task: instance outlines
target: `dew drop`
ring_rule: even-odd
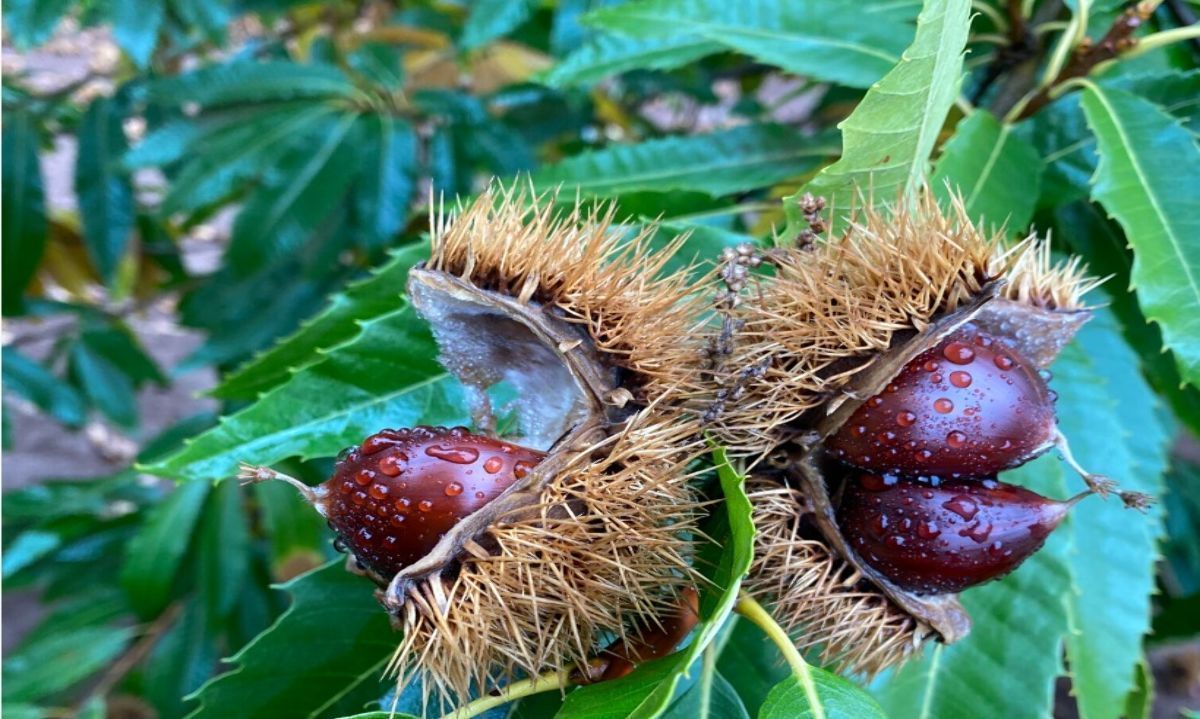
[[[875,516],[872,521],[872,528],[876,535],[882,537],[886,532],[889,525],[889,521],[886,515],[881,513]]]
[[[993,526],[989,523],[975,523],[959,531],[959,535],[969,538],[978,543],[983,544],[989,539]]]
[[[994,363],[999,370],[1008,370],[1012,368],[1015,363],[1013,359],[1005,355],[997,354],[994,358]]]
[[[972,382],[972,377],[969,372],[961,371],[954,371],[949,375],[950,383],[956,387],[961,388],[966,388],[970,386]]]
[[[890,444],[895,442],[897,435],[891,431],[884,431],[877,434],[876,438],[879,444]]]
[[[529,471],[533,468],[533,464],[527,461],[522,460],[517,462],[514,466],[514,475],[518,480],[528,475]]]
[[[406,519],[405,515],[400,514],[396,514],[391,517],[391,523],[397,526],[401,525]]]
[[[1051,381],[1053,377],[1052,371],[1046,369],[1038,370],[1038,374],[1041,379],[1047,382]]]
[[[929,460],[932,456],[932,452],[927,449],[923,449],[914,453],[914,457],[916,461],[921,462]]]
[[[930,521],[925,521],[918,524],[916,531],[917,535],[923,539],[930,540],[939,536],[941,532],[936,522]],[[932,492],[928,494],[932,497]]]
[[[395,453],[384,457],[379,463],[379,471],[385,475],[391,477],[399,476],[403,469],[403,464],[407,462],[407,456],[401,453]]]
[[[968,344],[958,341],[948,343],[942,353],[945,358],[954,364],[963,365],[971,364],[975,357],[975,351]]]
[[[867,405],[872,408],[877,408],[883,405],[884,399],[877,395],[869,399]]]
[[[925,372],[933,372],[937,370],[939,366],[937,362],[932,360],[928,360],[922,366]]]
[[[475,498],[481,500],[485,498],[486,494],[482,491],[476,491],[475,494]]]
[[[361,491],[356,491],[351,497],[352,501],[356,504],[363,504],[367,499],[367,494]]]
[[[366,527],[362,527],[358,530],[357,534],[360,539],[365,542],[369,542],[372,541],[374,535]]]
[[[452,497],[461,495],[464,489],[462,484],[458,482],[452,482],[444,488],[444,495]]]
[[[973,519],[978,512],[978,505],[973,499],[965,495],[958,495],[942,504],[943,507],[959,516],[964,520],[969,521]]]
[[[408,514],[411,510],[411,498],[403,497],[395,501],[394,505],[397,511],[401,514]]]
[[[894,547],[899,548],[905,546],[906,542],[905,538],[902,535],[894,534],[887,537],[886,543]]]
[[[390,490],[386,485],[379,483],[374,483],[368,489],[368,493],[373,499],[380,500],[385,500]]]
[[[483,467],[488,474],[496,474],[503,468],[504,464],[503,460],[499,457],[494,456],[485,461]]]
[[[857,437],[863,437],[867,432],[867,427],[864,425],[857,425],[852,428],[851,431],[852,434]]]
[[[947,398],[938,398],[933,402],[933,407],[938,413],[945,414],[950,413],[954,408],[953,402]]]
[[[885,388],[885,392],[889,393],[893,393],[897,392],[898,387],[894,384],[890,384]]]
[[[943,379],[943,375],[939,373],[936,373],[931,376],[931,381],[934,383],[941,383]]]
[[[432,501],[428,500],[421,500],[418,504],[418,510],[422,512],[428,512],[432,509],[433,505]]]
[[[434,445],[425,449],[425,452],[428,456],[457,464],[463,465],[470,464],[478,460],[479,456],[479,452],[475,449],[471,447],[453,447],[442,445]]]
[[[966,434],[957,430],[949,432],[946,438],[947,444],[951,447],[957,449],[962,447],[966,444],[967,438]]]
[[[398,540],[396,536],[389,535],[385,537],[384,541],[385,545],[386,545],[390,548],[395,546]]]
[[[908,427],[912,425],[916,422],[917,418],[916,414],[908,410],[902,410],[896,414],[896,423],[902,427]]]
[[[342,491],[348,493],[352,491],[356,488],[356,485],[348,480],[342,483],[341,487]]]
[[[985,347],[986,348],[990,347],[994,344],[994,340],[990,336],[984,335],[977,335],[974,339],[975,344],[981,347]]]
[[[377,475],[373,470],[365,469],[361,469],[355,474],[354,479],[359,485],[365,486],[371,483]]]

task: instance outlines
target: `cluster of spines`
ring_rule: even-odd
[[[775,618],[789,631],[798,648],[819,650],[823,665],[870,676],[902,662],[918,650],[929,631],[866,582],[861,575],[828,548],[827,544],[804,533],[802,520],[807,511],[802,493],[769,479],[752,477],[746,487],[755,509],[755,559],[746,582],[746,591],[771,603]]]
[[[565,320],[585,326],[596,347],[613,363],[631,371],[645,401],[652,401],[668,391],[678,369],[673,363],[679,348],[697,346],[698,321],[705,298],[691,291],[694,280],[685,272],[668,272],[668,264],[687,240],[684,234],[658,250],[651,246],[657,228],[648,226],[632,237],[615,223],[616,206],[585,205],[577,200],[564,210],[555,193],[538,194],[519,186],[492,186],[470,205],[453,213],[437,212],[432,222],[432,250],[428,267],[467,279],[478,287],[507,294],[523,302],[537,301],[557,308]]]

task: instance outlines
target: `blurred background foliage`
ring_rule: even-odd
[[[12,0],[4,4],[3,181],[4,444],[18,447],[30,407],[61,424],[60,444],[92,439],[127,450],[110,476],[13,482],[3,501],[5,590],[36,590],[45,614],[4,658],[4,717],[344,716],[367,710],[387,693],[378,671],[394,641],[365,584],[334,566],[329,530],[284,486],[224,483],[240,460],[268,463],[312,482],[322,481],[337,450],[380,427],[466,420],[457,386],[434,362],[429,336],[401,298],[406,269],[422,258],[430,202],[474,194],[495,175],[611,202],[631,232],[656,219],[664,239],[691,230],[681,263],[740,242],[791,238],[787,199],[810,184],[835,195],[842,123],[909,47],[921,3],[915,0],[719,2],[712,0],[410,2],[266,0]],[[976,634],[870,687],[889,716],[1170,716],[1196,697],[1200,606],[1200,288],[1200,173],[1196,2],[1141,3],[1145,21],[1130,23],[1124,2],[976,0],[959,94],[945,122],[934,116],[932,187],[958,186],[972,216],[1017,238],[1034,227],[1111,279],[1094,299],[1107,307],[1055,370],[1064,427],[1088,462],[1162,499],[1146,518],[1088,504],[1035,561],[1005,580],[967,593]],[[785,716],[766,692],[787,674],[760,637],[734,621],[718,636],[702,698],[685,683],[666,715],[695,717],[699,700],[716,716]],[[205,388],[218,405],[166,427],[139,417],[138,395],[198,375],[220,378]],[[49,88],[24,70],[23,57],[80,34],[103,47],[82,76]],[[195,331],[203,340],[169,364],[146,342],[147,318]],[[55,202],[47,156],[73,143],[73,203]],[[1155,689],[1142,645],[1181,651],[1179,682]],[[842,127],[869,144],[913,119],[886,110]],[[515,717],[585,716],[556,695],[521,702]],[[1020,470],[1026,484],[1065,495],[1060,469],[1043,461]],[[956,72],[925,85],[953,96]],[[175,487],[137,470],[188,481]]]

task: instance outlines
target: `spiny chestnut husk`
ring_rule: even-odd
[[[970,620],[954,592],[963,585],[949,560],[945,577],[914,579],[882,561],[866,562],[860,551],[870,549],[869,522],[853,513],[849,528],[838,523],[847,461],[873,472],[944,473],[944,479],[981,482],[1058,444],[1070,458],[1054,423],[1053,395],[1040,375],[1090,315],[1081,298],[1094,284],[1074,260],[1054,265],[1048,243],[1033,236],[1007,249],[1001,235],[988,235],[970,222],[959,202],[946,213],[928,193],[914,206],[861,212],[842,235],[829,237],[818,198],[804,197],[802,210],[813,226],[801,244],[727,254],[715,309],[722,321],[709,343],[707,373],[680,379],[712,432],[752,465],[757,557],[747,587],[770,603],[805,645],[821,645],[829,662],[870,674],[902,661],[929,638],[951,643],[969,632]],[[1032,526],[1046,518],[1028,502],[1018,513]],[[1111,487],[1107,480],[1084,473],[1089,488],[1103,493]],[[771,275],[755,275],[752,268],[763,263],[773,266]]]
[[[403,686],[418,674],[429,697],[454,705],[502,686],[516,676],[532,676],[567,666],[592,667],[614,636],[624,642],[641,627],[666,625],[679,609],[680,594],[696,583],[691,546],[702,508],[689,483],[689,463],[705,450],[696,420],[671,403],[668,366],[681,346],[698,344],[693,328],[700,313],[687,274],[663,271],[679,243],[655,254],[648,249],[649,233],[630,240],[611,224],[612,214],[579,210],[556,216],[552,200],[494,186],[457,214],[433,218],[431,258],[409,273],[408,300],[431,327],[442,364],[465,387],[475,428],[384,430],[341,457],[333,478],[311,497],[330,519],[355,564],[379,585],[378,595],[404,638],[389,667]],[[499,418],[489,391],[501,383],[518,395]]]

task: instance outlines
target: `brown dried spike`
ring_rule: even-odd
[[[649,227],[630,240],[614,224],[615,208],[588,207],[577,202],[565,213],[554,205],[558,196],[495,183],[468,206],[451,215],[443,213],[432,220],[432,252],[426,267],[456,275],[483,289],[504,293],[523,302],[536,301],[556,307],[567,321],[584,326],[598,350],[613,363],[636,373],[642,401],[654,401],[675,381],[676,359],[681,347],[692,348],[691,355],[698,357],[697,318],[702,314],[706,298],[692,293],[694,281],[687,272],[665,273],[664,268],[688,238],[683,234],[658,251],[649,247],[656,228]]]
[[[613,632],[621,637],[638,622],[652,625],[673,611],[676,593],[695,583],[687,533],[694,532],[702,511],[688,481],[687,464],[706,449],[696,438],[696,424],[681,417],[645,412],[635,416],[624,430],[591,451],[580,452],[581,460],[551,480],[542,493],[540,503],[496,524],[484,541],[489,551],[471,552],[455,575],[426,579],[415,589],[398,620],[405,637],[390,666],[402,688],[419,673],[429,696],[437,696],[443,705],[461,704],[473,689],[486,692],[521,674],[534,675],[593,658]]]
[[[872,675],[907,660],[932,633],[874,589],[821,541],[801,535],[801,517],[806,511],[802,493],[769,479],[751,476],[746,487],[754,506],[755,540],[755,560],[745,584],[748,593],[773,607],[775,616],[794,638],[798,648],[821,647],[822,663],[842,670]]]

